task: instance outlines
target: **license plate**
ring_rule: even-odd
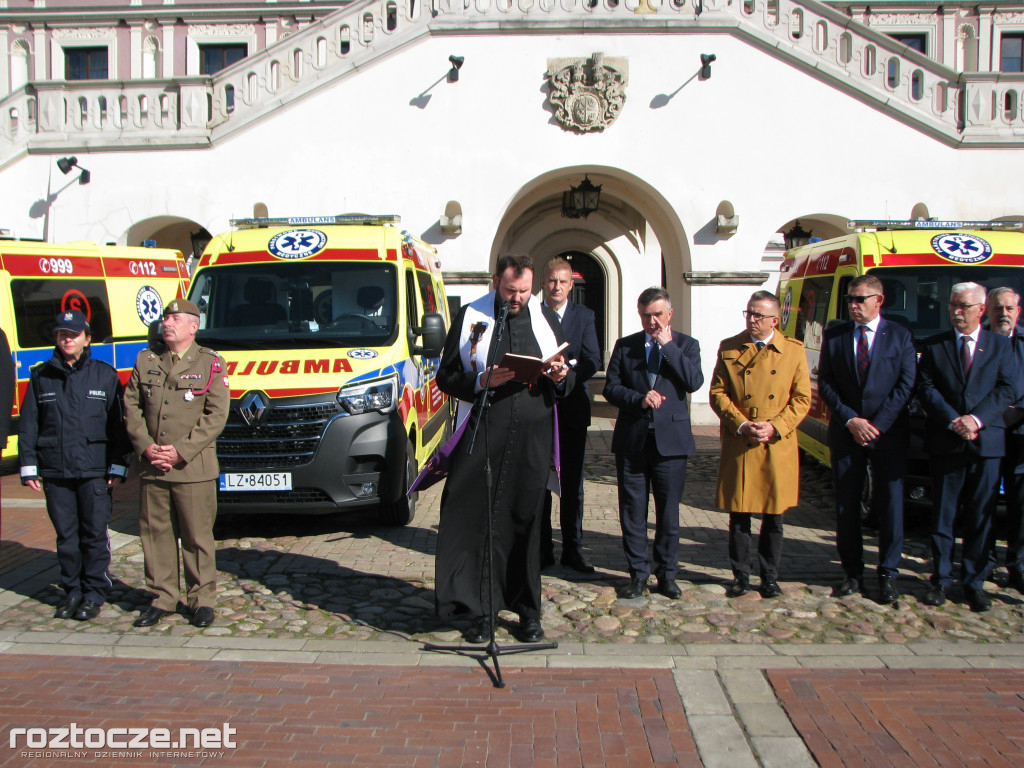
[[[285,472],[258,472],[254,473],[221,473],[219,479],[219,490],[224,491],[255,491],[292,490],[292,484],[291,473]]]

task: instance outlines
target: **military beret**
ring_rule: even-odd
[[[198,318],[200,315],[200,311],[196,304],[186,299],[176,299],[167,304],[164,310],[164,317],[170,314],[179,313],[183,313],[193,315]]]

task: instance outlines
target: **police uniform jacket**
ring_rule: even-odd
[[[58,350],[50,360],[33,367],[19,419],[19,452],[23,478],[82,479],[104,477],[110,474],[123,475],[130,448],[125,431],[121,384],[115,369],[105,362],[91,358],[90,349],[86,347],[74,365],[68,366]]]
[[[797,427],[809,411],[811,400],[810,382],[804,348],[801,342],[785,336],[777,328],[771,340],[760,353],[746,331],[721,342],[710,391],[710,405],[721,420],[721,455],[715,505],[730,512],[780,514],[799,503],[799,461]],[[739,427],[746,421],[770,421],[777,431],[768,443],[752,445],[746,437],[738,434]]]
[[[230,399],[225,363],[218,353],[193,343],[175,363],[169,349],[161,354],[146,348],[139,354],[125,393],[128,432],[133,446],[140,459],[140,477],[171,482],[196,482],[216,479],[220,473],[216,453],[216,440],[226,424]],[[160,445],[173,445],[183,459],[166,473],[155,469],[144,456],[145,450],[154,443]]]

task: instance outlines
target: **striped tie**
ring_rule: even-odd
[[[863,384],[865,382],[870,363],[869,350],[867,337],[868,327],[862,324],[859,328],[860,333],[857,346],[857,369],[859,381]]]

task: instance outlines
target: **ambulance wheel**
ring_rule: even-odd
[[[385,503],[380,506],[380,520],[384,525],[393,526],[405,526],[413,521],[415,514],[415,508],[419,493],[408,494],[408,490],[417,476],[418,472],[414,446],[407,439],[404,476],[399,497],[391,503]]]

